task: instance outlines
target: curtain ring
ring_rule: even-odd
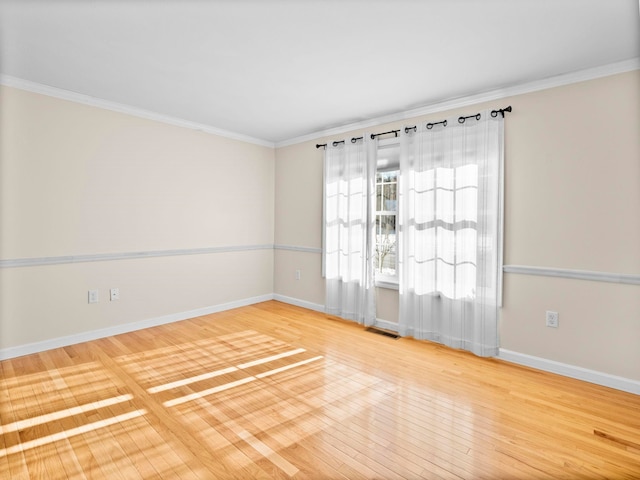
[[[466,120],[466,119],[475,117],[476,120],[480,120],[482,114],[478,113],[477,114],[468,116],[461,116],[457,119],[460,124],[464,124]]]
[[[439,122],[431,123],[431,122],[426,124],[426,128],[430,130],[431,129],[436,125],[442,124],[445,128],[447,125],[447,121],[446,119],[444,120]]]

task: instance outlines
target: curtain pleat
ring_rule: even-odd
[[[429,129],[423,126],[414,133],[401,138],[399,221],[399,267],[400,297],[399,334],[438,342],[456,348],[468,350],[480,356],[492,356],[498,354],[498,316],[500,301],[502,258],[502,201],[503,121],[500,115],[493,119],[487,112],[482,112],[480,121],[470,117],[462,125],[455,118]]]
[[[366,141],[341,144],[335,147],[328,145],[325,153],[324,178],[325,200],[324,204],[325,230],[324,254],[326,285],[326,313],[367,325],[373,325],[375,321],[375,294],[373,252],[373,236],[375,225],[375,148],[371,146],[372,142]]]

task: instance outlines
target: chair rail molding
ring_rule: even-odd
[[[640,274],[624,274],[608,272],[591,271],[548,267],[523,266],[519,265],[506,265],[502,267],[504,273],[542,276],[604,282],[625,284],[640,285]]]

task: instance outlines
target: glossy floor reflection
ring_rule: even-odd
[[[0,478],[239,478],[489,478],[636,478],[640,468],[640,400],[637,396],[464,353],[428,343],[404,339],[396,340],[366,332],[362,327],[277,302],[266,303],[0,362]]]

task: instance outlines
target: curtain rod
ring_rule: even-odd
[[[351,138],[351,143],[355,143],[359,140],[363,139],[362,135],[361,137],[355,137]],[[345,143],[345,140],[340,140],[342,141],[333,141],[332,144],[335,147],[342,143]],[[319,148],[324,147],[326,150],[327,145],[328,144],[316,144],[316,148]]]
[[[438,122],[431,123],[427,123],[426,127],[427,129],[431,129],[436,125],[441,124],[445,127],[446,127],[448,123],[446,119],[445,120]]]
[[[491,118],[496,118],[500,114],[505,118],[505,112],[512,112],[512,106],[508,106],[504,108],[490,111]],[[457,121],[462,125],[468,118],[475,118],[476,120],[480,120],[482,114],[478,113],[470,116],[460,116]],[[447,125],[447,119],[439,122],[427,123],[426,128],[430,130],[435,126],[442,124],[445,128]],[[379,136],[393,133],[397,138],[399,130],[392,130],[382,133],[369,135],[373,139]],[[404,131],[407,133],[411,130],[417,131],[417,126],[413,126],[411,127],[405,127]],[[351,137],[351,143],[355,143],[364,137]],[[345,143],[345,140],[331,142],[334,147],[341,143]],[[327,144],[316,144],[316,148],[324,147],[326,150]]]
[[[371,134],[371,139],[375,139],[376,137],[384,135],[393,133],[396,138],[398,136],[398,132],[400,132],[399,128],[398,130],[392,130],[385,132],[377,134]]]
[[[458,118],[458,122],[461,124],[465,123],[466,120],[470,118],[476,118],[474,119],[479,120],[481,119],[481,115],[480,113],[476,113],[478,114],[467,116],[461,116]]]
[[[503,109],[493,110],[491,112],[491,117],[496,118],[499,112],[501,114],[504,119],[505,115],[504,112],[512,112],[512,107],[510,106],[507,107]]]
[[[332,142],[332,146],[336,147],[337,146],[342,143],[342,144],[345,143],[345,140],[342,140],[338,141],[334,141]],[[326,143],[324,144],[316,144],[316,148],[320,148],[322,147],[326,149],[327,145]],[[354,140],[355,139],[351,139],[352,143],[355,143]],[[358,137],[361,138],[363,137]]]
[[[505,112],[512,112],[512,106],[508,106],[502,109],[492,110],[490,114],[492,118],[496,118],[500,113],[504,119],[505,115]],[[467,119],[471,118],[475,118],[476,120],[480,120],[482,114],[478,113],[477,114],[466,116],[461,116],[457,119],[460,124],[464,124]],[[426,128],[430,130],[435,126],[442,124],[445,128],[447,125],[447,119],[439,122],[427,123]],[[417,126],[413,126],[411,127],[405,127],[405,134],[412,130],[416,131]]]

